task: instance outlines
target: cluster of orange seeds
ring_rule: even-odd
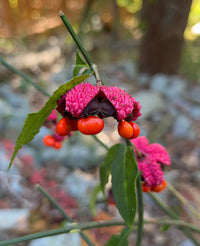
[[[80,117],[82,118],[75,120],[77,119],[62,118],[58,123],[56,129],[57,134],[61,135],[59,136],[64,136],[68,135],[71,131],[75,131],[79,130],[82,134],[89,135],[94,135],[99,133],[103,130],[104,126],[104,120],[96,116],[88,116],[86,117]],[[139,136],[140,130],[139,126],[135,123],[134,122],[120,121],[118,124],[118,132],[120,136],[127,139],[131,139],[135,138]]]

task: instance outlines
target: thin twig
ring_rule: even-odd
[[[109,147],[100,140],[96,135],[92,135],[93,139],[95,139],[95,141],[97,141],[99,143],[101,143],[99,144],[107,150],[109,150]]]
[[[6,67],[13,72],[19,75],[20,77],[33,86],[39,91],[46,96],[50,97],[50,94],[49,94],[41,87],[33,80],[28,76],[22,72],[20,71],[16,68],[9,64],[0,56],[0,63]]]
[[[186,199],[182,196],[180,192],[178,192],[168,181],[167,183],[167,187],[172,194],[185,206],[186,206],[195,217],[196,218],[199,220],[200,220],[200,214]]]
[[[138,206],[138,222],[137,237],[136,246],[140,246],[142,241],[143,227],[143,222],[144,224],[143,217],[143,196],[141,184],[141,179],[139,174],[136,181],[137,192]]]
[[[178,215],[165,204],[159,197],[152,193],[149,193],[149,195],[163,211],[171,217],[172,219],[177,220],[179,219]],[[180,225],[178,228],[180,230],[189,238],[193,241],[194,244],[198,246],[200,245],[197,241],[192,234],[190,230]]]
[[[138,213],[138,224],[137,235],[136,246],[140,246],[142,242],[143,226],[143,213],[144,209],[143,202],[143,196],[141,184],[140,175],[138,175],[136,181],[137,195]],[[126,139],[126,142],[127,146],[131,147],[133,155],[134,158],[136,163],[135,152],[134,154],[132,142],[128,139]],[[138,163],[137,165],[137,171],[139,174]]]
[[[88,64],[91,69],[92,70],[93,70],[92,67],[93,63],[87,52],[83,46],[78,36],[75,32],[73,28],[63,12],[61,11],[60,10],[59,15],[63,22],[65,26],[71,35],[76,44],[84,57]]]
[[[61,234],[68,233],[73,230],[87,230],[95,228],[107,227],[116,226],[124,226],[126,225],[124,221],[114,220],[109,220],[111,221],[95,222],[90,222],[79,224],[74,224],[65,226],[67,227],[47,231],[43,232],[35,233],[24,236],[9,240],[4,241],[0,241],[0,246],[6,246],[11,245],[22,242],[40,238],[57,235]],[[178,220],[160,219],[156,219],[150,218],[152,219],[144,219],[144,223],[147,224],[152,224],[169,225],[173,225],[186,228],[196,232],[200,233],[200,228],[188,223]],[[135,222],[135,225],[137,225],[137,222]]]
[[[66,220],[72,223],[73,223],[73,221],[63,209],[53,198],[53,197],[48,194],[39,184],[36,184],[36,188],[53,204],[60,212]],[[89,246],[95,246],[90,240],[84,233],[80,231],[79,233],[80,235],[85,241]]]

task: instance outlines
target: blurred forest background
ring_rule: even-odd
[[[200,184],[200,77],[200,4],[199,0],[66,0],[0,0],[0,54],[7,62],[28,75],[50,94],[61,84],[71,79],[75,62],[75,44],[63,24],[58,14],[61,9],[63,11],[79,35],[85,47],[97,65],[106,84],[123,88],[136,98],[142,106],[142,115],[138,121],[141,129],[141,135],[146,135],[151,142],[159,142],[166,147],[171,157],[172,165],[166,171],[166,180],[176,187],[179,191],[197,210],[200,206],[200,196],[198,188]],[[0,240],[59,227],[63,218],[34,188],[34,184],[39,183],[52,195],[75,220],[82,221],[119,218],[119,214],[113,206],[106,203],[102,195],[98,195],[97,214],[92,214],[89,208],[90,200],[93,189],[98,183],[98,168],[107,152],[90,137],[77,134],[66,140],[62,149],[56,150],[45,147],[42,142],[45,135],[51,133],[48,128],[42,127],[40,132],[31,143],[23,147],[9,172],[7,170],[17,136],[21,130],[27,114],[41,108],[47,98],[21,78],[0,64]],[[164,233],[158,225],[145,225],[143,246],[166,246],[173,245],[190,246],[195,245],[173,226]],[[200,219],[192,215],[188,210],[168,189],[159,196],[185,221],[200,225]],[[72,246],[85,245],[76,232],[54,238],[34,240],[30,242],[17,244],[21,246],[54,245],[61,246],[67,240]],[[109,229],[94,230],[86,233],[97,246],[103,245],[113,233],[119,233],[121,228],[113,227]],[[115,124],[108,118],[104,131],[97,136],[109,146],[120,141]],[[165,215],[145,193],[144,197],[146,217],[160,218]],[[129,239],[131,245],[135,245],[135,235],[133,232]]]
[[[160,73],[166,73],[171,74],[179,72],[183,75],[193,80],[198,80],[199,76],[199,59],[198,54],[200,27],[200,5],[198,0],[170,1],[160,1],[154,0],[150,1],[134,0],[103,1],[85,0],[79,1],[61,0],[55,1],[35,0],[31,1],[21,0],[2,0],[0,7],[1,14],[0,33],[0,47],[2,54],[8,55],[12,55],[18,52],[20,48],[29,50],[44,49],[45,46],[52,45],[56,42],[52,37],[59,39],[59,35],[67,36],[61,21],[58,17],[58,12],[62,9],[80,34],[84,37],[87,48],[96,54],[101,48],[102,42],[104,45],[103,50],[106,50],[99,59],[106,59],[107,49],[109,53],[116,49],[132,49],[131,55],[139,64],[140,71],[147,72],[151,74]],[[65,40],[68,45],[65,49],[70,50],[71,40],[69,36]],[[183,51],[183,33],[185,39],[185,43]],[[141,43],[143,35],[145,37]],[[115,51],[112,56],[116,56]],[[106,42],[102,41],[106,38]],[[138,59],[138,52],[140,55]]]

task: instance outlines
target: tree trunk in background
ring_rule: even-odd
[[[179,66],[181,55],[181,53],[184,41],[183,35],[187,24],[187,21],[192,1],[193,0],[143,0],[142,15],[141,23],[145,30],[144,36],[141,44],[139,58],[139,71],[145,73],[154,74],[158,73],[173,74],[177,73]]]

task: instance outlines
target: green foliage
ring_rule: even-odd
[[[128,226],[131,227],[133,224],[136,212],[137,207],[136,190],[136,179],[138,175],[138,169],[136,161],[133,154],[133,151],[130,146],[126,147],[124,152],[123,155],[119,158],[113,163],[111,172],[112,178],[112,189],[115,201],[118,209],[122,217]]]
[[[200,63],[200,52],[199,41],[197,40],[195,41],[188,41],[185,45],[182,55],[181,60],[181,65],[180,69],[181,73],[189,79],[195,80],[199,80],[200,76],[200,69],[199,71]]]
[[[171,227],[171,225],[167,224],[162,225],[160,226],[160,230],[164,232],[169,230]]]
[[[106,246],[127,246],[129,245],[128,241],[128,237],[131,231],[133,231],[128,227],[127,227],[123,228],[123,229],[119,235],[112,235],[111,237],[105,245]]]
[[[123,155],[125,151],[126,147],[126,145],[124,144],[115,144],[109,149],[105,158],[103,162],[100,167],[100,177],[102,190],[104,193],[105,186],[108,182],[109,176],[111,172],[111,170],[113,163],[117,162],[118,160],[123,162]]]
[[[117,2],[120,7],[124,7],[126,8],[128,12],[132,13],[136,13],[137,12],[141,9],[142,5],[142,0],[117,0]]]
[[[115,201],[118,209],[123,219],[124,219],[128,226],[132,227],[135,217],[137,204],[136,199],[136,192],[135,190],[136,180],[138,173],[137,163],[136,163],[131,147],[127,147],[126,144],[119,143],[115,145],[110,148],[107,154],[105,159],[100,167],[100,177],[102,190],[104,191],[106,185],[108,181],[111,172],[112,178],[112,189]]]
[[[76,52],[76,65],[73,71],[73,76],[76,76],[81,72],[82,75],[86,74],[90,74],[91,72],[91,70],[90,70],[88,65],[83,61],[78,52],[77,50]],[[82,69],[82,73],[81,71]]]
[[[96,208],[95,210],[96,206],[96,199],[98,194],[101,190],[101,186],[99,183],[93,190],[90,200],[90,204],[89,204],[92,215],[95,215],[96,213]]]
[[[192,3],[192,4],[188,20],[188,28],[189,28],[195,24],[199,22],[200,22],[200,7],[199,0],[193,0]]]
[[[14,151],[8,169],[10,168],[15,157],[17,153],[21,148],[24,144],[26,144],[32,140],[33,140],[34,136],[38,133],[41,127],[54,108],[55,108],[57,104],[57,100],[68,90],[69,90],[75,86],[75,85],[79,84],[85,80],[93,74],[89,74],[91,75],[84,75],[78,76],[72,79],[65,84],[61,85],[53,94],[48,100],[41,110],[35,113],[30,113],[27,117],[24,123],[24,125],[22,131],[18,137],[16,143]]]

